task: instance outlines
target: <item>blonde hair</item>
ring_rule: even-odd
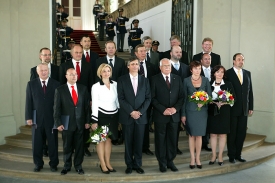
[[[111,78],[112,74],[112,67],[108,64],[105,63],[101,64],[98,68],[97,72],[97,76],[100,78],[102,78],[101,75],[102,71],[104,70],[102,69],[109,68],[111,73],[110,76]]]

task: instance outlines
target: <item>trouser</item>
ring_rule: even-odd
[[[121,34],[123,33],[118,33],[117,36],[117,48],[119,51],[123,51],[124,43],[125,33]]]

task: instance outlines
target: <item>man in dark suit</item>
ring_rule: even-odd
[[[83,48],[83,51],[82,60],[87,62],[91,64],[90,65],[92,69],[93,74],[93,78],[97,77],[96,76],[96,61],[99,57],[98,53],[94,52],[90,49],[91,45],[91,37],[90,39],[89,35],[84,35],[81,37],[80,44]]]
[[[59,67],[55,65],[51,64],[51,57],[52,59],[51,50],[49,48],[43,47],[45,48],[41,48],[39,54],[39,58],[41,61],[41,63],[45,63],[48,64],[49,72],[49,77],[58,81],[59,81]],[[32,68],[31,67],[30,74],[30,80],[32,80],[39,77],[37,71],[36,66]]]
[[[125,28],[125,23],[129,21],[129,18],[128,18],[124,16],[123,17],[123,13],[124,9],[123,8],[119,8],[118,10],[119,14],[118,18],[116,20],[116,25],[117,41],[117,46],[118,52],[123,52],[124,44],[125,33],[127,33],[126,26]]]
[[[112,68],[112,75],[111,79],[115,81],[117,81],[119,77],[125,74],[126,74],[126,67],[125,60],[116,56],[115,57],[116,49],[116,44],[112,41],[107,41],[105,44],[105,50],[107,54],[107,55],[96,60],[96,68],[97,68],[103,63],[109,64]],[[97,79],[98,80],[99,80],[98,76]]]
[[[180,77],[171,73],[171,62],[167,59],[162,59],[160,62],[160,68],[161,72],[152,78],[151,87],[152,94],[153,114],[153,118],[155,126],[155,151],[159,164],[159,170],[162,172],[166,172],[166,167],[169,168],[174,172],[178,170],[174,164],[173,161],[176,156],[177,152],[177,139],[178,137],[177,133],[180,120],[180,116],[179,112],[183,104],[183,88],[182,81]]]
[[[202,47],[203,51],[202,52],[197,54],[193,56],[193,61],[196,60],[196,61],[200,61],[202,59],[202,55],[205,53],[207,53],[211,55],[211,66],[212,68],[217,65],[221,65],[221,60],[220,55],[217,54],[212,52],[213,42],[213,40],[212,39],[207,37],[208,38],[204,38],[202,42]]]
[[[82,59],[82,53],[83,51],[81,46],[77,44],[71,49],[71,54],[73,58],[65,63],[61,64],[59,73],[60,77],[60,83],[64,85],[67,81],[65,77],[66,73],[66,71],[70,68],[74,68],[78,74],[77,83],[86,86],[88,90],[90,100],[91,102],[91,97],[90,92],[91,94],[91,88],[94,83],[94,80],[90,65],[91,64]],[[91,156],[91,154],[89,150],[88,150],[90,143],[86,143],[88,138],[89,138],[89,130],[87,129],[88,130],[84,130],[83,141],[84,139],[84,150],[85,156]]]
[[[211,65],[211,55],[207,53],[203,53],[202,56],[201,60],[202,68],[201,75],[205,77],[209,80],[210,83],[211,80],[211,69],[212,69],[210,65]],[[212,151],[212,149],[208,147],[209,141],[209,133],[205,133],[207,134],[204,136],[202,136],[202,149],[206,150],[207,151]]]
[[[182,83],[183,81],[183,80],[191,75],[189,67],[185,64],[179,61],[182,57],[182,50],[180,46],[172,46],[170,54],[171,56],[171,60],[170,58],[171,64],[171,72],[172,74],[180,76]],[[177,150],[177,154],[181,155],[182,153],[182,151],[178,148],[178,144],[179,136],[181,128],[181,123],[178,123],[177,139],[177,144],[176,146]]]
[[[45,137],[48,142],[49,155],[50,161],[49,163],[51,171],[53,172],[57,171],[57,165],[59,164],[58,153],[58,142],[57,131],[52,129],[54,125],[53,113],[54,97],[54,93],[55,89],[59,86],[59,82],[49,77],[49,69],[47,63],[41,63],[36,67],[39,77],[33,80],[29,81],[27,86],[26,93],[25,120],[26,119],[28,125],[32,125],[32,141],[33,159],[35,166],[34,171],[38,172],[42,169],[44,164],[43,157],[43,142],[45,142]]]
[[[46,63],[48,65],[49,71],[49,77],[57,81],[59,81],[59,67],[55,65],[51,64],[51,57],[52,59],[51,50],[49,48],[43,47],[45,48],[41,48],[39,54],[39,58],[41,61],[41,63]],[[30,73],[30,80],[33,80],[39,77],[37,71],[37,66],[31,68]],[[46,136],[44,133],[43,150],[43,156],[48,157],[48,148],[46,142]]]
[[[135,50],[135,54],[140,63],[139,74],[140,75],[145,77],[149,79],[149,82],[153,76],[157,74],[156,66],[146,60],[146,50],[144,45],[142,44],[140,44],[136,46]],[[150,147],[149,128],[149,124],[148,122],[145,126],[144,138],[143,145],[143,153],[147,154],[148,155],[154,155],[153,152],[150,151],[149,147]],[[150,105],[147,110],[147,120],[149,121],[151,113],[152,106]]]
[[[172,35],[174,36],[171,36],[170,41],[170,47],[172,48],[174,46],[180,46],[181,42],[180,41],[180,37],[176,35]],[[180,60],[180,62],[185,63],[187,65],[189,65],[189,60],[187,52],[183,51],[182,52],[182,56]],[[164,58],[166,58],[170,59],[171,57],[170,53],[171,51],[172,50],[168,50],[164,52],[160,52],[160,60]]]
[[[233,57],[233,67],[226,72],[227,80],[231,82],[233,86],[236,96],[234,105],[231,109],[230,126],[230,132],[227,136],[227,143],[229,162],[235,163],[235,160],[242,162],[246,162],[246,160],[241,157],[242,150],[244,141],[246,136],[247,124],[248,115],[253,115],[253,103],[254,103],[252,86],[251,73],[243,68],[244,62],[244,56],[240,53],[236,53]]]
[[[142,38],[142,45],[143,43],[146,49],[146,61],[151,63],[155,65],[157,68],[159,65],[159,55],[158,53],[151,50],[152,46],[152,41],[151,37],[147,36],[146,36]]]
[[[78,174],[85,174],[82,168],[82,164],[84,157],[83,146],[85,142],[83,142],[83,135],[84,129],[90,129],[90,118],[91,114],[90,109],[90,99],[87,87],[81,84],[77,83],[77,79],[78,75],[75,69],[69,68],[66,73],[67,83],[59,87],[55,90],[54,103],[54,119],[55,125],[59,131],[62,131],[64,168],[61,172],[61,176],[67,174],[67,172],[71,170],[72,164],[72,153],[74,150],[74,168]],[[62,115],[68,117],[68,129],[65,129],[65,123],[61,119]]]
[[[138,173],[143,175],[144,171],[141,167],[142,165],[142,148],[145,126],[147,122],[147,114],[146,114],[148,106],[150,105],[151,99],[150,87],[148,79],[142,76],[138,75],[139,61],[135,58],[130,58],[127,64],[130,73],[120,77],[118,81],[117,86],[118,98],[120,106],[119,116],[119,120],[122,125],[123,134],[125,139],[125,162],[127,166],[125,173],[127,174],[131,174],[133,169]]]

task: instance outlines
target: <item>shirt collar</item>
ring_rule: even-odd
[[[224,85],[225,84],[223,78],[220,85]],[[212,86],[216,87],[215,86],[215,80],[212,84]]]
[[[49,84],[48,83],[49,77],[45,80],[41,80],[43,79],[39,78],[41,83],[43,82],[41,81],[45,81],[45,85]]]
[[[102,78],[99,82],[100,82],[100,85],[104,85],[103,80],[102,82]],[[112,85],[113,82],[110,78],[109,80]]]

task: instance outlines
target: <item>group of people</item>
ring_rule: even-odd
[[[44,167],[43,154],[43,145],[47,138],[51,171],[55,172],[59,163],[57,144],[57,130],[62,132],[64,165],[61,174],[65,175],[74,167],[78,174],[85,174],[82,165],[84,155],[90,156],[88,139],[90,131],[106,125],[112,133],[107,140],[96,145],[97,154],[100,161],[100,169],[102,173],[109,174],[116,171],[110,161],[112,146],[111,140],[118,139],[118,125],[121,124],[124,139],[125,153],[126,174],[131,174],[133,170],[140,174],[144,173],[142,166],[142,153],[149,155],[155,155],[150,149],[149,134],[151,116],[154,123],[154,133],[155,153],[159,166],[159,171],[164,173],[169,169],[174,172],[179,171],[174,162],[176,155],[182,153],[178,146],[180,127],[182,123],[189,135],[189,148],[191,157],[190,168],[202,168],[200,157],[201,149],[207,147],[209,133],[212,150],[212,156],[208,165],[213,165],[217,158],[219,165],[223,165],[223,152],[227,141],[229,162],[235,163],[235,160],[242,162],[246,161],[241,155],[242,149],[246,134],[247,119],[248,115],[253,113],[253,96],[251,76],[250,72],[243,69],[244,55],[237,52],[233,57],[233,67],[227,70],[222,66],[220,56],[212,52],[213,40],[206,37],[202,42],[202,52],[194,56],[189,65],[185,64],[187,53],[182,51],[179,37],[174,35],[170,39],[171,49],[161,54],[152,51],[152,39],[148,36],[141,38],[142,43],[135,46],[134,55],[126,61],[116,56],[117,46],[111,39],[105,43],[106,56],[99,58],[97,54],[90,50],[91,40],[88,35],[83,35],[79,44],[75,44],[70,51],[72,58],[58,67],[51,64],[51,51],[47,48],[41,48],[39,55],[41,62],[38,66],[31,69],[31,79],[28,83],[26,93],[26,118],[27,124],[32,126],[34,171],[38,172]],[[213,102],[208,105],[196,104],[188,99],[195,91],[205,91],[208,95],[213,97]],[[218,90],[228,90],[235,98],[234,106],[216,101]],[[219,152],[217,157],[217,141],[219,141]]]

